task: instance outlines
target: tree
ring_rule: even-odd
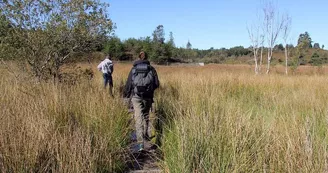
[[[174,37],[173,36],[173,32],[170,32],[169,37],[169,39],[168,44],[172,46],[173,47],[175,47]]]
[[[188,41],[186,45],[186,49],[192,49],[192,45],[188,39]]]
[[[322,59],[322,63],[327,63],[328,61],[328,53],[326,51],[321,55]]]
[[[251,43],[251,47],[253,52],[254,57],[255,69],[255,74],[258,74],[259,72],[258,60],[258,56],[260,37],[260,24],[255,24],[250,27],[247,27],[248,32]]]
[[[288,44],[287,47],[289,48],[293,48],[296,47],[292,44]]]
[[[249,49],[246,49],[242,46],[237,46],[233,47],[227,50],[228,57],[229,56],[234,56],[236,57],[246,55],[250,53]]]
[[[267,65],[267,69],[266,73],[269,74],[270,70],[270,66],[272,58],[273,53],[273,49],[277,39],[279,35],[283,28],[284,24],[285,21],[284,21],[283,17],[280,16],[278,11],[271,1],[270,1],[263,7],[264,17],[264,31],[266,32],[266,36],[268,47]]]
[[[264,46],[265,37],[264,33],[265,35],[264,31],[260,36],[260,47],[261,45],[260,50],[261,48],[260,55],[260,63],[258,68],[259,74],[261,71],[263,62],[263,58]]]
[[[315,43],[313,46],[313,48],[318,49],[320,49],[320,44],[319,43]]]
[[[142,46],[142,42],[141,42],[139,38],[139,40],[134,38],[130,38],[126,40],[125,40],[123,44],[124,44],[124,48],[127,55],[128,53],[128,56],[134,58],[134,59],[138,57],[139,54],[143,47]]]
[[[282,44],[278,44],[274,46],[274,50],[277,51],[284,51],[284,45]]]
[[[164,44],[165,38],[164,26],[162,25],[158,25],[154,31],[153,34],[153,41],[156,43]]]
[[[174,33],[170,32],[169,41],[167,43],[167,49],[170,54],[169,58],[170,57],[173,56],[175,53],[175,46],[173,34]]]
[[[316,52],[311,56],[311,60],[310,63],[315,66],[321,66],[323,63],[323,61],[319,54]]]
[[[120,38],[116,37],[118,36],[114,36],[110,38],[105,45],[104,49],[103,51],[114,59],[122,60],[121,59],[122,55],[123,57],[124,51],[124,46],[120,39]]]
[[[152,47],[152,42],[150,37],[148,35],[147,37],[142,39],[141,42],[142,40],[142,50],[148,53],[149,54],[151,54],[152,50],[153,52]]]
[[[89,52],[99,48],[109,33],[113,31],[114,27],[107,14],[107,10],[108,4],[93,0],[68,0],[64,1],[60,0],[45,1],[25,0],[7,0],[0,4],[1,13],[9,19],[13,24],[13,28],[9,36],[12,41],[11,45],[18,53],[16,57],[27,61],[31,68],[34,75],[39,79],[47,79],[51,74],[55,79],[60,77],[60,67],[71,57],[76,53],[85,52]]]
[[[285,49],[284,47],[285,53],[285,73],[287,76],[288,72],[288,51],[290,47],[288,45],[289,36],[291,27],[292,20],[290,16],[287,13],[285,20],[285,22],[282,29],[283,29],[283,38],[285,45]]]
[[[2,9],[0,9],[0,59],[11,59],[14,52],[10,46],[10,44],[12,41],[13,40],[9,38],[10,33],[12,29],[12,25],[11,23],[5,15],[2,15]]]
[[[308,48],[312,48],[312,40],[308,32],[303,33],[305,34],[301,33],[299,36],[298,42],[298,46],[300,44],[303,44],[301,45]]]
[[[301,42],[296,46],[294,58],[292,64],[293,62],[293,67],[294,71],[299,65],[305,65],[306,63],[305,58],[307,50],[308,52],[309,47],[308,42]]]
[[[322,45],[322,49],[324,49],[324,47],[326,46]]]
[[[152,51],[150,55],[150,59],[158,63],[162,63],[167,62],[170,57],[169,50],[164,41],[165,41],[165,35],[164,26],[162,25],[158,25],[160,26],[157,26],[153,33]]]

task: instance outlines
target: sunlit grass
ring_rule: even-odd
[[[323,172],[327,170],[328,166],[326,162],[327,156],[327,142],[328,110],[327,106],[328,100],[327,89],[328,79],[324,76],[294,76],[270,75],[256,76],[249,72],[231,72],[218,69],[216,71],[212,68],[199,68],[180,69],[170,74],[163,74],[164,88],[170,86],[178,90],[178,97],[159,93],[159,98],[165,100],[172,105],[165,110],[173,113],[173,124],[165,130],[163,150],[164,155],[163,168],[169,172]]]
[[[51,82],[47,83],[43,82],[39,83],[22,78],[16,78],[10,73],[3,69],[1,70],[0,91],[1,95],[0,100],[1,104],[0,139],[0,170],[7,172],[122,172],[125,168],[125,148],[128,144],[130,131],[128,121],[130,117],[122,103],[117,91],[115,100],[111,98],[108,91],[103,89],[100,73],[92,81],[82,80],[75,85],[61,84],[55,85]],[[119,90],[119,82],[115,86],[115,90]],[[117,81],[121,81],[117,77]]]
[[[328,172],[327,154],[328,108],[328,78],[322,74],[318,75],[314,72],[308,72],[304,75],[293,75],[287,76],[279,74],[263,75],[254,75],[250,66],[209,65],[204,67],[156,67],[161,83],[160,89],[156,91],[155,106],[159,124],[165,128],[154,125],[159,131],[164,130],[161,145],[163,159],[160,164],[165,172]],[[130,116],[122,102],[120,91],[132,65],[115,64],[114,81],[114,100],[102,87],[102,77],[92,65],[96,75],[93,80],[81,80],[75,85],[44,83],[35,83],[22,77],[16,78],[4,68],[0,68],[0,171],[13,172],[123,172],[125,168],[125,150],[129,141],[130,127],[129,122]]]

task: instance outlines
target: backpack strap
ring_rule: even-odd
[[[150,69],[150,68],[148,64],[139,64],[135,66],[136,73],[148,73]]]
[[[135,76],[139,74],[143,74],[145,78],[145,76],[150,72],[150,66],[147,64],[139,64],[135,66],[132,70],[133,77],[134,76]],[[134,78],[133,79],[134,81]]]
[[[137,73],[136,72],[136,68],[134,66],[132,69],[132,81],[134,81],[135,77],[135,76]]]

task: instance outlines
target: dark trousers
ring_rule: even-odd
[[[113,82],[112,75],[107,73],[105,73],[103,74],[104,82],[104,86],[106,89],[107,84],[108,85],[111,87],[113,87]]]
[[[111,96],[114,97],[113,93],[112,89],[113,91],[113,82],[112,75],[107,73],[104,73],[103,76],[104,82],[104,86],[105,90],[108,84],[109,86],[109,91]]]

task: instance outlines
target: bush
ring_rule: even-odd
[[[309,63],[313,65],[314,66],[321,66],[323,63],[323,61],[319,54],[316,52],[311,56],[311,59]]]

